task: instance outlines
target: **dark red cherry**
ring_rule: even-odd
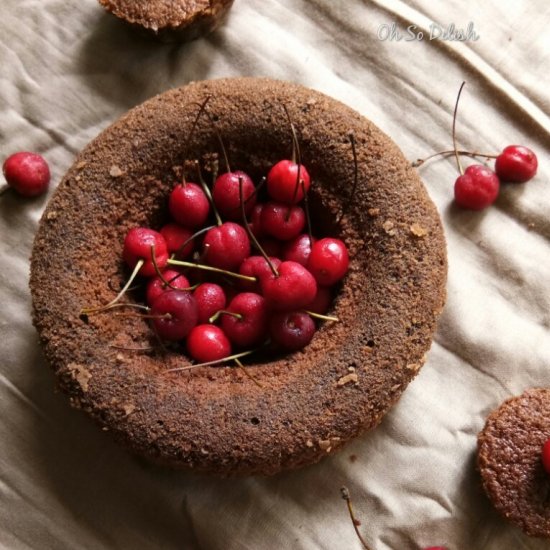
[[[178,271],[171,269],[166,269],[162,271],[162,278],[170,284],[168,287],[158,275],[148,281],[146,292],[146,302],[150,307],[158,297],[165,292],[175,289],[182,290],[186,289],[190,286],[187,278]]]
[[[233,221],[238,221],[242,220],[242,215],[240,197],[239,179],[242,179],[243,194],[243,198],[245,202],[245,212],[247,216],[251,213],[256,201],[255,192],[255,187],[250,177],[245,173],[240,171],[222,173],[215,181],[212,191],[212,195],[214,203],[220,215],[224,218]]]
[[[523,183],[534,177],[537,171],[538,165],[538,161],[534,152],[526,147],[519,145],[511,145],[506,147],[496,159],[495,164],[495,170],[496,174],[501,181],[517,183]]]
[[[282,254],[283,259],[297,262],[306,267],[311,253],[311,241],[308,234],[302,234],[292,240],[284,244]],[[315,244],[315,239],[312,240]]]
[[[223,314],[221,321],[221,327],[231,342],[238,347],[247,347],[254,346],[260,343],[265,339],[267,331],[268,312],[265,300],[262,296],[251,292],[244,292],[236,295],[229,304],[227,311],[237,315]]]
[[[197,309],[196,302],[190,292],[176,290],[172,290],[163,293],[154,301],[151,307],[151,315],[161,317],[152,319],[152,323],[159,337],[164,340],[174,341],[184,339],[190,332],[197,323]]]
[[[496,174],[486,166],[482,165],[472,165],[466,168],[465,173],[456,179],[454,189],[454,197],[456,204],[464,208],[474,210],[481,210],[491,205],[496,199],[499,193],[500,183]]]
[[[170,195],[169,200],[169,209],[172,216],[177,223],[187,228],[194,229],[204,225],[210,213],[210,204],[206,195],[201,187],[194,183],[183,183],[175,186]]]
[[[156,271],[152,259],[152,248],[154,245],[156,264],[161,271],[166,265],[168,260],[168,252],[166,242],[164,238],[160,233],[148,228],[139,227],[131,229],[127,234],[124,242],[123,253],[123,259],[132,270],[140,260],[145,260],[138,273],[143,276],[148,277],[155,275]]]
[[[209,324],[200,324],[193,328],[190,333],[187,340],[187,349],[191,357],[200,363],[220,360],[231,355],[231,345],[229,340],[221,328],[215,325]]]
[[[309,261],[307,267],[315,278],[319,285],[330,286],[342,279],[347,272],[349,264],[349,258],[347,249],[345,245],[341,240],[333,238],[324,238],[315,242],[311,250]]]
[[[290,160],[282,160],[275,164],[268,173],[267,180],[267,188],[269,196],[275,201],[288,204],[296,204],[303,200],[304,196],[302,185],[305,188],[306,194],[310,187],[311,181],[307,170],[304,165],[299,165]],[[298,168],[300,173],[298,182]]]
[[[241,289],[260,294],[261,292],[260,278],[264,276],[272,273],[271,269],[265,258],[262,256],[250,256],[245,259],[239,268],[239,273],[246,276],[252,277],[256,277],[258,281],[254,282],[244,280],[240,280],[239,283]],[[279,259],[274,257],[270,257],[270,261],[275,268],[277,270],[281,263]]]
[[[213,283],[203,283],[196,288],[193,294],[196,300],[198,309],[198,323],[207,323],[212,316],[219,311],[225,308],[226,304],[226,295],[223,289],[220,285]]]
[[[274,202],[269,202],[264,204],[261,214],[261,222],[264,233],[279,240],[286,241],[290,240],[298,236],[304,228],[306,223],[306,218],[304,210],[300,207]]]
[[[203,243],[203,261],[212,266],[229,271],[235,271],[250,254],[250,243],[248,235],[245,229],[241,226],[232,222],[226,222],[220,226],[210,229],[206,234]]]
[[[266,299],[268,306],[274,310],[283,311],[297,310],[312,302],[317,292],[317,285],[314,277],[308,270],[298,263],[290,261],[283,261],[278,268],[279,277],[276,277],[270,272],[260,276],[260,282],[263,295]]]
[[[279,347],[286,351],[296,351],[305,347],[311,340],[315,332],[315,324],[313,320],[307,313],[298,311],[292,312],[280,312],[273,314],[269,322],[269,333],[273,342]]]

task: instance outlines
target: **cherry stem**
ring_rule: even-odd
[[[205,109],[204,111],[209,119],[217,138],[220,145],[226,166],[227,172],[231,172],[230,166],[226,149],[225,147],[220,133],[216,126],[214,121],[210,113]]]
[[[179,274],[173,277],[169,280],[165,279],[157,264],[154,249],[155,251],[155,247],[153,244],[151,247],[151,257],[153,266],[157,275],[163,284],[164,287],[167,287],[173,290],[188,291],[194,290],[198,285],[194,285],[189,287],[184,288],[180,288],[176,287],[170,284],[178,278],[182,276],[182,274]]]
[[[208,102],[212,96],[207,96],[204,101],[200,104],[198,113],[197,113],[186,141],[184,153],[184,163],[188,156],[190,144],[190,140],[194,133],[200,117],[204,111]],[[184,165],[182,175],[182,185],[186,185],[185,171],[185,167]]]
[[[166,373],[171,372],[175,372],[189,370],[200,367],[209,366],[219,364],[227,361],[231,361],[243,357],[250,355],[259,350],[255,349],[229,356],[215,360],[207,362],[181,367],[176,368],[165,371]]]
[[[455,104],[453,115],[452,133],[453,145],[453,149],[455,153],[455,156],[458,169],[461,175],[465,174],[464,173],[463,169],[460,163],[456,142],[456,130],[455,132],[457,114],[459,101],[461,94],[466,82],[463,81],[458,92]]]
[[[351,520],[356,534],[364,549],[366,550],[370,550],[369,547],[359,531],[358,526],[358,521],[355,517],[352,505],[351,498],[349,491],[346,486],[341,486],[341,496],[346,502],[349,514]]]
[[[288,110],[285,104],[282,104],[289,123],[291,129],[293,146],[292,162],[298,166],[296,181],[293,197],[293,202],[295,201],[300,185],[301,177],[300,179],[301,171],[301,155],[297,136],[295,127],[293,123]],[[287,222],[290,216],[290,209],[287,218]]]
[[[343,218],[352,202],[357,188],[358,182],[358,160],[355,141],[354,133],[350,131],[349,136],[352,151],[354,166],[353,183],[351,191],[347,200],[344,206],[336,223],[339,224]]]
[[[258,387],[263,388],[262,384],[253,376],[251,375],[242,363],[237,357],[234,361],[238,367],[248,378],[254,382]]]
[[[184,250],[186,246],[196,238],[202,234],[217,226],[213,225],[201,229],[196,232],[192,235],[180,246],[176,252],[172,254],[172,258],[176,257]]]
[[[211,323],[215,323],[220,316],[220,315],[224,314],[232,316],[240,320],[244,317],[240,314],[226,310],[220,310],[217,312],[207,320]]]
[[[475,157],[480,157],[488,159],[495,159],[499,155],[485,154],[478,152],[474,152],[463,150],[448,150],[446,151],[441,151],[433,154],[423,159],[418,159],[410,165],[413,167],[420,167],[426,162],[436,157],[440,156],[459,155]]]
[[[313,312],[308,310],[304,310],[305,312],[306,313],[312,317],[322,320],[328,321],[339,322],[339,318],[338,318],[334,316],[329,316]]]
[[[177,265],[192,268],[205,270],[224,274],[236,278],[252,282],[256,282],[258,280],[256,278],[229,271],[206,265],[174,259],[170,259],[166,262],[170,265]]]
[[[100,312],[111,308],[121,299],[126,292],[137,275],[139,271],[145,262],[145,259],[140,259],[136,264],[132,273],[130,277],[124,286],[116,297],[112,301],[105,305],[94,308],[83,308],[80,313],[81,314],[87,315]]]
[[[129,313],[115,313],[114,315],[118,317],[135,317],[147,319],[168,319],[172,318],[171,314],[169,313],[158,315],[147,314],[133,313],[127,312]]]
[[[238,178],[239,182],[239,198],[241,209],[241,213],[243,220],[243,224],[246,231],[250,239],[254,244],[260,252],[268,264],[274,276],[275,277],[279,277],[279,273],[271,261],[269,257],[251,230],[246,218],[245,205],[243,198],[243,179],[240,174]]]
[[[152,346],[135,348],[134,347],[130,347],[120,346],[110,344],[109,347],[115,349],[129,351],[153,351],[154,349]]]
[[[202,174],[198,160],[196,163],[198,177],[201,185],[210,203],[215,216],[217,225],[221,226],[223,222],[222,221],[218,211],[213,200],[210,190],[206,184],[202,175]]]

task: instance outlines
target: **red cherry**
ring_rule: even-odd
[[[461,207],[473,210],[481,210],[491,205],[496,199],[499,193],[500,183],[496,174],[484,165],[472,165],[465,169],[465,173],[457,178],[454,187],[454,194],[455,202]]]
[[[317,292],[317,285],[313,276],[308,270],[298,263],[290,261],[283,261],[278,268],[279,277],[275,277],[271,272],[267,273],[260,277],[260,282],[263,295],[266,299],[268,306],[279,311],[288,311],[302,308],[306,305],[313,301]]]
[[[542,453],[542,461],[544,468],[549,475],[550,473],[550,437],[543,446]]]
[[[175,223],[168,223],[159,230],[165,239],[168,251],[171,254],[176,254],[176,259],[184,259],[190,256],[194,248],[194,242],[192,239],[182,250],[181,248],[189,239],[193,235],[192,231],[182,226]]]
[[[341,240],[333,238],[323,238],[313,244],[307,267],[320,285],[329,286],[342,279],[347,272],[349,264],[349,258],[346,246]]]
[[[212,197],[215,205],[220,215],[225,218],[234,221],[238,221],[242,220],[239,180],[242,179],[243,195],[243,199],[245,202],[245,213],[249,216],[256,202],[255,191],[255,187],[250,177],[245,173],[241,171],[223,173],[217,178],[213,186],[212,193]]]
[[[197,303],[198,311],[198,323],[207,323],[212,316],[219,311],[225,308],[226,304],[226,295],[223,289],[220,285],[212,283],[203,283],[198,286],[193,293]]]
[[[282,252],[282,256],[284,260],[289,260],[297,262],[306,267],[308,262],[311,251],[311,241],[308,234],[302,234],[289,242],[284,244]],[[313,239],[313,243],[315,243],[315,239]]]
[[[320,286],[318,286],[317,293],[313,301],[302,308],[305,309],[304,310],[315,313],[323,315],[329,311],[332,300],[332,294],[329,288]]]
[[[279,347],[286,351],[296,351],[306,346],[312,340],[315,330],[315,324],[313,320],[306,312],[285,312],[275,313],[271,318],[269,322],[269,331],[272,341]]]
[[[148,228],[139,227],[131,229],[127,234],[124,242],[123,253],[123,259],[132,270],[140,260],[145,260],[138,273],[143,276],[148,277],[155,275],[156,271],[153,263],[151,250],[154,245],[155,251],[155,257],[158,268],[161,270],[166,266],[168,259],[168,254],[166,242],[164,238],[160,233]]]
[[[270,197],[274,200],[282,203],[291,204],[296,204],[305,198],[302,187],[302,182],[306,192],[309,190],[311,182],[310,177],[305,166],[297,164],[289,160],[282,160],[275,164],[268,173],[267,180],[267,189]],[[297,187],[298,167],[300,170],[300,182]]]
[[[210,212],[210,204],[202,188],[198,185],[194,183],[177,184],[172,191],[169,198],[169,209],[174,220],[185,227],[192,229],[197,228],[205,224]]]
[[[265,300],[263,297],[255,293],[245,292],[236,295],[228,306],[227,311],[240,315],[240,318],[227,314],[223,314],[221,322],[221,327],[231,342],[237,346],[242,347],[250,347],[258,344],[265,339],[267,330],[268,312]]]
[[[252,292],[260,293],[261,291],[260,279],[265,275],[273,274],[264,256],[250,256],[244,260],[239,269],[239,273],[243,275],[257,278],[258,280],[254,282],[243,280],[239,281],[239,284],[242,289]],[[282,261],[277,258],[270,257],[270,260],[277,271]]]
[[[232,222],[226,222],[220,226],[210,229],[206,234],[203,243],[204,249],[204,253],[203,257],[205,262],[212,266],[222,269],[233,271],[237,269],[246,257],[250,256],[250,243],[248,235],[245,229],[241,226]]]
[[[534,152],[526,147],[519,145],[511,145],[504,148],[501,154],[496,158],[495,165],[495,172],[501,181],[517,183],[523,183],[534,177],[537,171],[538,165],[538,161]]]
[[[186,289],[190,286],[187,278],[178,271],[171,269],[165,269],[162,273],[164,280],[170,283],[170,287],[166,285],[158,275],[148,281],[146,292],[146,302],[151,306],[159,296],[165,292],[170,291],[174,287],[180,290]]]
[[[262,230],[268,235],[284,241],[290,240],[298,236],[305,226],[306,218],[304,210],[300,207],[287,205],[282,203],[270,202],[264,204],[261,214],[261,222]]]
[[[154,301],[151,307],[151,315],[156,316],[164,316],[161,318],[153,319],[152,322],[157,333],[161,339],[173,341],[183,339],[186,337],[197,323],[197,307],[195,299],[189,292],[176,290],[172,290],[163,293]]]
[[[231,344],[224,332],[217,326],[210,324],[200,324],[192,329],[187,339],[187,349],[191,357],[200,362],[207,362],[220,360],[231,355]]]
[[[3,171],[7,184],[22,196],[29,197],[37,196],[47,191],[50,180],[50,172],[48,164],[42,156],[31,152],[18,152],[8,157],[3,164]]]

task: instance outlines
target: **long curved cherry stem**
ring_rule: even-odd
[[[141,268],[145,262],[145,259],[140,259],[136,264],[132,273],[130,277],[124,286],[116,297],[112,301],[105,305],[94,308],[83,308],[80,313],[82,315],[88,315],[99,312],[104,311],[113,307],[124,295],[137,275]]]
[[[219,273],[232,277],[252,282],[256,282],[258,280],[256,278],[225,270],[217,268],[203,264],[199,264],[180,260],[170,259],[166,262],[170,265],[176,265],[208,271]]]
[[[172,254],[172,258],[176,258],[185,248],[186,246],[196,238],[217,226],[213,225],[201,229],[196,232],[192,235],[180,246],[176,252]]]
[[[239,184],[239,198],[241,210],[241,214],[243,222],[243,225],[250,239],[254,244],[260,252],[268,264],[272,272],[275,277],[279,277],[279,273],[271,261],[269,257],[251,230],[246,217],[245,205],[243,191],[243,179],[240,174],[238,178]]]
[[[351,520],[356,534],[360,542],[365,550],[371,550],[359,531],[358,526],[359,523],[355,516],[352,505],[351,498],[349,491],[346,486],[341,486],[341,494],[342,498],[346,501],[347,506],[349,515]]]
[[[343,218],[352,202],[357,188],[358,182],[358,160],[355,141],[354,133],[350,131],[349,136],[351,145],[354,165],[353,182],[351,191],[344,206],[343,207],[341,212],[336,223],[339,224]]]
[[[219,131],[211,114],[205,109],[204,111],[209,119],[217,138],[220,145],[226,166],[227,172],[231,172],[229,161],[226,149],[223,140]]]
[[[189,133],[186,140],[183,159],[184,159],[184,163],[188,156],[190,144],[190,140],[194,133],[199,120],[202,114],[205,110],[207,104],[212,96],[207,96],[203,102],[199,106],[199,110],[194,120]],[[184,165],[182,175],[182,185],[186,185],[185,171],[185,167]]]
[[[157,275],[165,288],[169,288],[173,290],[190,291],[195,289],[197,285],[192,286],[184,288],[179,288],[172,285],[171,283],[183,274],[179,274],[173,277],[169,280],[165,279],[157,264],[154,250],[155,248],[153,244],[151,247],[151,258],[153,266]]]
[[[304,312],[311,316],[311,317],[326,321],[339,322],[339,318],[338,318],[334,316],[329,316],[321,314],[306,310],[304,310]]]
[[[463,81],[458,92],[455,104],[453,116],[452,133],[453,145],[453,149],[455,152],[455,156],[458,169],[461,175],[465,174],[461,165],[458,153],[456,142],[456,122],[458,107],[459,102],[462,91],[466,83],[467,82]]]
[[[251,380],[258,386],[258,387],[263,388],[262,384],[253,376],[248,371],[242,363],[237,357],[234,361],[239,369]]]
[[[115,349],[127,351],[145,352],[149,351],[153,351],[155,348],[151,346],[135,348],[131,347],[119,346],[111,344],[108,347]]]
[[[439,156],[448,156],[457,154],[462,156],[466,156],[477,157],[489,159],[494,159],[498,157],[498,155],[480,153],[480,152],[461,150],[447,150],[435,153],[423,159],[418,159],[411,164],[411,166],[416,168],[421,166],[425,163]]]
[[[256,352],[259,348],[247,351],[236,354],[215,360],[207,362],[185,366],[167,370],[166,369],[165,373],[183,371],[201,367],[214,365],[226,362],[227,361],[232,361],[236,359],[250,355]]]
[[[147,314],[135,313],[127,312],[129,313],[114,313],[114,316],[121,317],[134,317],[146,319],[168,319],[172,318],[171,314],[169,313],[158,315]]]
[[[297,163],[298,168],[297,172],[296,181],[293,197],[293,202],[295,201],[300,185],[301,177],[300,179],[301,171],[301,155],[296,130],[291,118],[288,110],[285,104],[283,102],[283,107],[289,123],[291,130],[292,135],[293,147],[292,162],[296,164]],[[287,222],[290,216],[290,209],[287,218]]]
[[[219,310],[213,315],[208,319],[209,323],[215,323],[219,317],[223,314],[229,315],[234,317],[240,320],[244,317],[240,314],[226,310]]]

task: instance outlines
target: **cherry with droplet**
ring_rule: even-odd
[[[194,183],[183,183],[175,186],[169,197],[169,210],[175,221],[181,225],[190,229],[194,229],[204,225],[210,213],[210,204],[208,199],[202,188],[198,185]]]
[[[148,281],[146,292],[146,302],[151,306],[159,296],[165,292],[176,289],[181,290],[187,289],[190,285],[188,279],[178,271],[171,269],[165,269],[162,273],[162,278],[158,275]],[[169,283],[168,286],[165,281]]]
[[[221,327],[231,342],[235,345],[242,348],[254,346],[260,343],[265,339],[267,331],[268,311],[265,299],[261,295],[250,292],[245,292],[236,295],[232,300],[227,308],[227,313],[222,315],[221,323]]]
[[[164,340],[175,341],[185,339],[196,324],[198,317],[196,301],[190,292],[177,290],[173,290],[163,293],[156,298],[151,307],[152,323],[156,332],[160,338]]]
[[[201,284],[194,290],[193,294],[196,300],[198,309],[198,322],[202,324],[204,323],[208,323],[209,319],[217,312],[225,308],[227,299],[224,289],[218,284],[205,282]]]
[[[221,328],[215,325],[209,324],[199,324],[192,329],[188,336],[186,344],[189,355],[200,363],[220,360],[231,355],[231,343]]]
[[[233,222],[226,222],[221,225],[210,229],[206,234],[203,243],[203,261],[212,266],[221,269],[232,271],[238,269],[241,264],[250,254],[250,241],[246,230],[240,225]]]
[[[343,278],[347,272],[349,265],[349,257],[347,248],[341,239],[331,238],[324,238],[314,243],[310,255],[307,267],[314,277],[319,285],[330,286],[334,284]]]
[[[155,258],[158,269],[162,270],[166,265],[169,257],[166,242],[163,236],[158,232],[148,228],[142,227],[132,228],[126,235],[123,248],[123,259],[132,270],[135,267],[139,260],[145,261],[139,271],[139,275],[150,277],[156,274],[156,270],[152,260],[152,249],[154,248],[155,254]]]

